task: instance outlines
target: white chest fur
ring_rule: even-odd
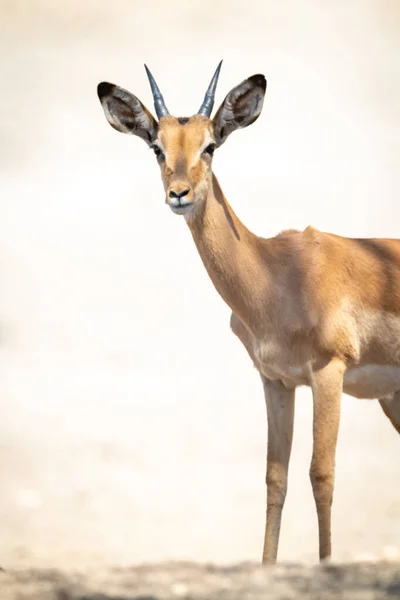
[[[296,353],[284,351],[278,344],[268,341],[260,341],[254,340],[253,345],[254,360],[256,368],[267,378],[282,380],[287,387],[302,385],[309,385],[310,363],[306,361],[302,362]],[[391,396],[400,389],[400,367],[391,365],[367,364],[349,368],[344,374],[343,393],[359,398],[368,399],[378,399]]]
[[[400,390],[400,317],[380,312],[371,313],[363,311],[346,301],[337,312],[326,321],[322,330],[328,340],[331,335],[334,337],[338,327],[346,324],[345,331],[356,351],[357,359],[346,371],[344,377],[343,392],[358,398],[380,398],[387,397]],[[295,343],[290,333],[283,328],[279,331],[270,328],[268,335],[258,338],[233,314],[231,324],[234,332],[241,340],[251,357],[256,368],[266,377],[273,380],[280,380],[288,387],[310,384],[310,370],[317,357],[313,348],[304,344]]]
[[[268,339],[258,340],[253,337],[252,341],[253,357],[256,368],[266,377],[270,379],[278,379],[284,381],[287,386],[291,384],[294,386],[307,384],[308,380],[309,366],[308,361],[303,358],[296,348],[290,349],[282,346],[274,336],[270,336]]]

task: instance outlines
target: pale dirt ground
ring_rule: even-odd
[[[268,90],[263,114],[255,126],[234,135],[215,157],[215,170],[228,198],[247,226],[266,237],[286,228],[312,226],[350,236],[400,236],[400,71],[400,3],[362,0],[178,2],[1,0],[0,223],[1,324],[0,385],[0,565],[9,566],[67,567],[179,559],[222,563],[259,560],[264,529],[266,420],[261,384],[245,353],[229,331],[229,311],[216,294],[197,255],[184,222],[166,209],[155,159],[141,140],[119,135],[107,125],[96,96],[96,83],[108,79],[132,90],[151,108],[150,92],[143,67],[145,60],[152,68],[171,111],[178,115],[196,112],[218,59],[225,58],[216,102],[235,84],[257,71],[267,74]],[[347,561],[362,557],[397,556],[400,545],[400,439],[375,402],[344,398],[337,462],[337,479],[333,518],[335,561]],[[316,562],[316,520],[308,473],[311,448],[311,395],[302,389],[298,395],[294,446],[280,548],[281,561]]]
[[[180,561],[182,562],[140,565],[133,568],[102,570],[69,573],[54,571],[38,571],[26,570],[15,573],[0,573],[1,600],[238,600],[397,600],[400,596],[400,573],[392,563],[330,565],[326,567],[282,564],[268,567],[246,563],[233,566],[202,565]]]

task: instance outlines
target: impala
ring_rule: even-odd
[[[304,231],[285,231],[270,239],[260,238],[247,229],[227,202],[212,168],[214,150],[222,145],[233,131],[251,125],[261,114],[267,81],[261,73],[251,76],[230,91],[212,119],[211,115],[222,60],[211,81],[198,113],[188,118],[177,118],[170,115],[156,82],[146,66],[158,121],[135,95],[113,84],[102,81],[98,86],[98,94],[108,122],[118,131],[140,137],[154,150],[161,172],[167,206],[176,214],[184,217],[209,276],[219,294],[232,310],[231,329],[243,344],[260,375],[263,385],[268,417],[267,484],[267,507],[263,562],[275,562],[277,555],[282,511],[286,497],[288,468],[292,443],[295,391],[298,386],[311,386],[313,398],[313,447],[310,475],[318,520],[320,560],[331,556],[331,508],[334,488],[335,458],[342,392],[358,398],[377,399],[396,430],[400,433],[400,241],[387,239],[353,239],[322,232],[308,226]]]

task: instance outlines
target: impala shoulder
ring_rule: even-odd
[[[320,243],[324,241],[324,235],[328,236],[330,234],[325,234],[314,228],[314,227],[309,226],[302,231],[294,229],[286,229],[277,234],[273,239],[280,242],[285,242],[289,245],[294,245],[292,246],[297,247],[302,244],[307,245],[314,243],[316,244]]]

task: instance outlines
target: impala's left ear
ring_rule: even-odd
[[[253,123],[259,116],[262,109],[267,83],[264,75],[258,74],[250,77],[234,88],[228,94],[218,110],[213,120],[214,134],[217,146],[222,145],[231,132],[237,129],[246,127]]]

